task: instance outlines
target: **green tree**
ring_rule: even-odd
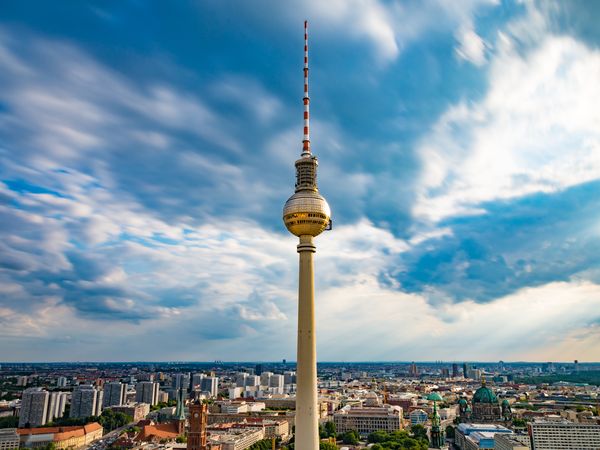
[[[325,441],[320,441],[319,448],[319,450],[338,450],[338,448],[335,444]]]
[[[359,437],[358,433],[354,430],[349,430],[342,435],[342,440],[344,444],[352,445],[356,445],[359,441]]]
[[[390,438],[389,434],[383,431],[376,431],[369,434],[367,440],[370,443],[379,443],[384,442],[390,440]]]
[[[0,428],[17,428],[18,426],[19,418],[14,416],[9,416],[7,417],[0,417]]]
[[[427,432],[424,426],[420,424],[416,424],[416,425],[411,426],[411,431],[412,435],[416,438],[423,438],[427,440],[428,440],[427,433]]]
[[[329,421],[325,423],[324,427],[326,434],[327,432],[327,437],[331,437],[336,438],[337,434],[336,427],[335,423],[333,421]]]

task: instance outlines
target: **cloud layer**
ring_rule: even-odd
[[[292,191],[294,158],[300,149],[301,23],[277,2],[264,1],[258,8],[230,13],[227,5],[179,4],[164,12],[157,6],[124,3],[107,11],[80,4],[70,12],[82,26],[67,22],[57,28],[13,4],[0,27],[0,167],[0,331],[2,360],[205,360],[294,359],[297,261],[294,238],[285,233],[280,221],[281,206]],[[319,355],[321,360],[526,359],[598,359],[600,285],[598,252],[600,175],[599,92],[600,56],[595,38],[556,19],[574,16],[574,11],[542,5],[485,1],[387,3],[358,1],[297,4],[311,22],[313,145],[320,158],[319,185],[334,211],[334,230],[318,238],[316,267]]]

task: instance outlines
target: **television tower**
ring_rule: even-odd
[[[319,194],[317,184],[317,157],[311,154],[309,127],[308,62],[308,24],[304,21],[304,95],[303,99],[304,109],[304,133],[301,157],[295,162],[296,172],[295,192],[287,201],[283,209],[283,221],[289,232],[300,238],[297,248],[299,255],[299,285],[298,308],[297,353],[297,388],[296,399],[295,444],[296,450],[319,450],[318,419],[316,353],[315,318],[314,311],[314,288],[313,255],[316,251],[316,247],[313,243],[313,238],[330,227],[331,221],[330,207],[324,198]]]

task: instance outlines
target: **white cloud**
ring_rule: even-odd
[[[451,215],[482,213],[480,203],[491,200],[517,197],[536,192],[551,192],[600,178],[600,111],[597,107],[600,101],[600,86],[595,82],[600,74],[600,52],[590,48],[570,37],[546,34],[529,52],[520,52],[512,42],[515,38],[502,33],[498,39],[501,43],[490,61],[490,78],[488,91],[481,101],[470,103],[463,101],[453,106],[440,118],[430,134],[423,139],[418,150],[424,166],[418,190],[418,200],[412,212],[417,217],[435,221]]]
[[[456,38],[459,44],[455,51],[458,57],[472,63],[477,66],[483,65],[486,61],[485,52],[486,46],[482,38],[471,28],[463,27],[456,34]]]

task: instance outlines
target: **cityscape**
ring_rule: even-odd
[[[468,0],[222,1],[139,2],[121,1],[42,2],[6,0],[0,16],[0,216],[0,450],[600,450],[600,108],[600,39],[597,4],[581,0]]]

